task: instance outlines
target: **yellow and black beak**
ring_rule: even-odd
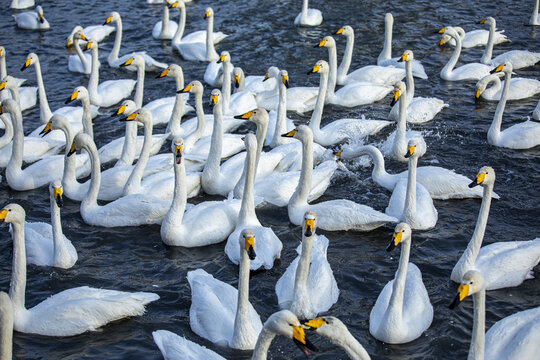
[[[475,186],[483,184],[484,180],[485,180],[485,176],[486,174],[482,172],[481,172],[476,175],[475,180],[474,180],[468,185],[470,189],[471,188],[475,187]]]
[[[4,223],[5,221],[6,215],[7,217],[8,210],[4,209],[3,208],[0,212],[0,223]]]
[[[127,106],[125,105],[121,105],[118,109],[115,115],[112,116],[119,115],[120,115],[124,113]]]
[[[65,104],[68,104],[76,100],[77,100],[79,92],[77,89],[76,91],[75,91],[71,94],[70,98],[68,98],[65,102]]]
[[[212,96],[211,94],[210,102],[210,106],[212,107],[216,105],[218,101],[218,96],[217,94],[213,94]]]
[[[252,110],[241,115],[238,115],[234,116],[235,119],[250,120],[254,113]]]
[[[294,129],[289,132],[281,135],[283,137],[294,137],[294,135],[298,132],[296,131],[298,130]]]
[[[263,82],[269,79],[269,76],[268,71],[265,75],[265,78],[264,76]]]
[[[169,68],[165,68],[167,69],[164,69],[161,73],[156,76],[156,78],[161,78],[166,77],[169,71]]]
[[[46,124],[45,126],[39,134],[39,135],[43,136],[42,137],[46,135],[52,131],[51,126],[51,121],[49,120]]]
[[[180,164],[182,160],[183,152],[183,144],[181,143],[179,144],[175,144],[175,149],[174,147],[175,154],[175,158],[176,164]]]
[[[126,62],[122,64],[119,65],[123,67],[127,66],[130,66],[134,60],[134,58],[128,58],[130,59],[126,60]]]
[[[240,76],[237,74],[235,74],[234,77],[234,84],[235,88],[239,88],[240,84]]]
[[[446,28],[442,28],[439,30],[435,32],[439,34],[444,34],[446,30]]]
[[[402,232],[398,232],[393,234],[392,239],[386,250],[388,252],[392,251],[401,241],[402,237]]]
[[[119,121],[134,121],[136,117],[139,113],[136,111],[134,112],[126,117],[127,118],[119,119]]]
[[[73,42],[69,40],[66,42],[66,48],[68,48],[68,49],[72,46]]]
[[[497,73],[497,72],[501,72],[503,70],[504,66],[504,64],[501,64],[499,65],[495,68],[490,71],[490,74]]]
[[[321,40],[318,44],[313,47],[317,48],[320,47],[324,47],[326,43],[326,40],[322,39],[324,40]]]
[[[481,95],[480,91],[477,90],[475,93],[475,99],[477,100],[479,99]]]
[[[450,309],[453,309],[461,303],[469,294],[469,284],[461,284],[458,289],[458,293],[451,304],[449,306]]]
[[[326,322],[323,318],[315,318],[304,322],[303,325],[309,327],[310,330],[315,330],[319,329],[322,325],[327,324],[327,320]]]
[[[81,33],[79,35],[82,40],[87,41],[89,40],[83,35],[85,34]]]
[[[293,326],[293,341],[307,357],[309,355],[309,351],[317,352],[318,348],[310,342],[305,333],[303,327],[299,326]]]
[[[400,97],[400,95],[401,95],[399,90],[395,90],[394,93],[393,98],[390,105],[393,106],[396,104]]]
[[[406,54],[405,52],[398,61],[399,62],[405,62],[407,60],[408,56],[407,52]]]
[[[486,21],[486,19],[483,19],[479,21],[479,24],[484,24]]]
[[[109,24],[112,20],[112,18],[110,15],[106,20],[103,25]]]
[[[5,89],[6,84],[6,80],[5,80],[1,82],[0,85],[0,91]]]
[[[208,19],[206,18],[210,17],[210,12],[209,11],[205,11],[205,14],[203,19]]]
[[[408,145],[407,152],[404,156],[405,158],[409,158],[414,154],[415,150],[415,146],[413,145],[409,146]]]
[[[446,43],[445,42],[442,38],[439,42],[439,46],[442,46]]]
[[[192,87],[192,86],[193,85],[189,84],[182,89],[183,90],[178,90],[177,93],[186,93],[190,91]]]
[[[318,73],[320,69],[320,65],[316,64],[317,65],[314,65],[313,69],[307,72],[308,76],[309,74]]]
[[[226,57],[226,55],[222,55],[218,58],[220,59],[216,62],[219,63],[223,63],[225,61]]]
[[[54,188],[53,194],[54,196],[54,198],[58,207],[61,208],[63,205],[62,192],[62,188],[60,187],[58,188]]]
[[[310,219],[306,218],[305,221],[304,231],[304,235],[307,237],[309,237],[313,236],[314,231],[314,227],[315,219],[311,218]]]
[[[88,41],[85,48],[86,51],[90,50],[92,47],[92,41]]]
[[[44,24],[42,23],[44,23],[44,18],[43,14],[39,13],[38,15],[40,23]]]
[[[255,249],[254,250],[255,241],[255,237],[252,235],[248,235],[250,236],[244,236],[245,244],[245,248],[247,252],[248,256],[251,261],[255,260],[256,256]]]
[[[341,28],[335,32],[335,35],[339,35],[342,34],[345,28]]]
[[[178,1],[173,2],[175,3],[168,3],[168,7],[171,8],[177,8],[178,6]]]
[[[24,64],[21,69],[21,71],[23,71],[31,65],[31,59],[29,58],[27,58]]]
[[[75,153],[77,149],[76,150],[75,143],[72,143],[70,150],[68,153],[68,156],[70,156]]]
[[[289,85],[289,80],[288,75],[284,75],[283,77],[282,75],[282,80],[283,84],[287,87],[285,88],[289,88],[290,84]]]

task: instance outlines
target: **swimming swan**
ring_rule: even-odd
[[[475,94],[475,98],[479,99],[481,95],[484,100],[493,101],[497,101],[500,99],[502,92],[502,87],[505,82],[499,79],[505,75],[501,72],[487,75],[478,81],[475,86],[476,91]],[[540,92],[540,81],[535,79],[525,78],[512,78],[510,82],[510,86],[508,91],[507,100],[516,100],[525,99],[534,96]],[[487,87],[491,84],[494,84],[490,87]]]
[[[486,290],[493,290],[520,285],[524,280],[533,278],[533,269],[540,260],[540,238],[528,241],[519,241],[497,242],[481,247],[489,214],[495,178],[495,171],[490,167],[482,167],[476,176],[475,180],[471,182],[470,186],[483,185],[483,195],[482,202],[474,232],[464,252],[452,270],[451,279],[459,283],[465,274],[472,269],[479,271],[483,276]]]
[[[274,78],[269,78],[265,80],[265,76],[261,76],[255,75],[246,76],[242,68],[237,66],[233,70],[233,79],[235,88],[234,91],[239,92],[244,90],[248,90],[255,93],[258,93],[270,90],[275,89],[278,81]]]
[[[90,53],[84,53],[80,46],[81,40],[87,41],[87,37],[83,34],[83,30],[81,26],[76,26],[68,37],[66,41],[66,48],[69,50],[74,49],[76,54],[68,56],[68,70],[72,72],[76,72],[86,74],[91,74],[91,63],[92,59]],[[101,64],[98,59],[98,68]],[[111,27],[113,30],[115,29]]]
[[[4,91],[5,94],[9,89],[10,96],[13,99],[18,103],[22,111],[26,110],[35,106],[37,102],[37,87],[19,87],[19,83],[17,79],[8,75],[1,79],[0,80],[0,91]],[[9,97],[9,96],[5,96],[4,99]]]
[[[4,47],[0,45],[0,80],[3,80],[8,74],[7,75],[6,58],[6,51]],[[5,91],[0,91],[0,101],[9,98],[9,93]],[[15,78],[16,82],[17,80],[17,85],[22,86],[26,80],[27,79],[19,78]],[[0,129],[4,125],[0,123]]]
[[[172,39],[178,28],[178,23],[169,19],[169,8],[170,4],[169,4],[168,0],[164,0],[162,8],[163,8],[162,16],[162,20],[158,21],[154,26],[152,32],[152,36],[156,39],[168,40]]]
[[[35,11],[29,11],[12,15],[18,27],[23,29],[36,30],[48,30],[50,27],[49,22],[44,18],[42,6],[36,6]]]
[[[109,322],[121,319],[125,317],[142,315],[145,310],[144,306],[148,303],[160,299],[157,294],[145,292],[130,293],[113,290],[91,288],[86,286],[68,289],[51,296],[29,309],[25,309],[26,267],[26,255],[24,237],[25,210],[17,204],[9,204],[0,211],[0,222],[6,222],[11,223],[13,230],[13,269],[10,290],[10,297],[13,305],[14,315],[14,329],[19,332],[51,336],[73,336],[89,331],[93,331]]]
[[[488,42],[490,31],[482,29],[474,30],[467,32],[462,28],[458,26],[454,26],[455,31],[458,33],[462,41],[462,48],[470,48],[478,46],[486,46]],[[504,30],[500,31],[495,31],[493,37],[494,35],[494,45],[500,44],[506,42],[510,42],[510,40],[503,34]],[[448,35],[443,34],[440,41],[439,45],[441,46],[447,43],[455,48],[456,43],[454,39]]]
[[[222,93],[223,99],[223,113],[226,115],[240,115],[257,108],[257,103],[255,94],[249,91],[237,92],[231,95],[231,82],[232,84],[231,74],[233,70],[231,62],[231,58],[229,52],[223,51],[220,56],[219,62],[222,64],[223,68]]]
[[[23,9],[36,6],[35,5],[35,1],[33,0],[12,0],[11,3],[10,8],[13,9]],[[11,357],[7,357],[5,358],[9,358]]]
[[[401,222],[395,228],[393,237],[386,251],[392,251],[397,245],[402,244],[399,265],[394,278],[385,285],[370,313],[369,326],[370,334],[380,341],[391,344],[400,344],[407,343],[420,337],[431,325],[433,318],[433,309],[426,289],[423,283],[421,272],[416,265],[409,261],[411,242],[411,228],[407,223]]]
[[[308,0],[303,0],[302,11],[295,17],[294,24],[297,26],[317,26],[321,24],[323,20],[322,12],[318,9],[308,8]]]

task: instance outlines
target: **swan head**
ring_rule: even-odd
[[[230,63],[231,59],[230,54],[228,51],[222,51],[218,60],[217,63],[222,63],[226,62]]]
[[[397,224],[394,230],[394,234],[392,235],[392,239],[386,250],[388,252],[392,251],[395,247],[401,243],[408,242],[411,240],[411,235],[412,233],[410,225],[406,223],[400,223],[398,224]]]
[[[177,164],[181,164],[183,156],[184,142],[183,138],[177,138],[172,141],[171,146],[171,150],[174,155],[175,163]]]
[[[280,135],[283,137],[291,137],[299,140],[303,142],[306,141],[313,141],[313,134],[311,129],[306,125],[299,125],[294,129],[290,131],[287,133]]]
[[[412,62],[414,59],[414,55],[412,50],[405,50],[404,52],[398,61],[399,62]]]
[[[75,88],[71,95],[65,102],[65,104],[68,104],[76,100],[89,100],[89,94],[87,89],[83,86],[77,86],[79,87]]]
[[[133,113],[137,108],[135,102],[132,100],[124,100],[114,116],[124,114],[129,115]]]
[[[273,66],[269,67],[265,75],[265,78],[262,80],[265,81],[271,78],[276,78],[279,76],[280,72],[279,68],[276,67],[276,66]]]
[[[182,90],[178,90],[177,93],[185,93],[187,92],[192,93],[196,93],[196,94],[200,93],[202,94],[204,90],[204,87],[200,81],[196,80],[195,80],[186,85]]]
[[[185,4],[183,0],[179,0],[172,2],[170,2],[167,0],[168,7],[172,9],[174,8],[181,9],[185,9]]]
[[[235,119],[239,119],[252,121],[253,122],[258,126],[268,126],[269,118],[268,113],[265,109],[261,108],[257,108],[253,110],[245,113],[241,115],[234,116]]]
[[[213,107],[219,103],[221,102],[221,91],[218,89],[213,89],[211,93],[210,104],[211,107]]]
[[[346,326],[342,321],[335,317],[331,316],[326,316],[324,317],[312,319],[303,323],[303,325],[309,327],[309,329],[314,331],[318,334],[327,338],[336,343],[342,343],[344,335],[350,333]]]
[[[39,21],[43,24],[45,20],[44,18],[43,11],[42,7],[38,5],[35,9],[38,15]]]
[[[385,16],[385,24],[388,25],[393,25],[394,19],[392,14],[390,13],[386,13]]]
[[[325,36],[318,44],[313,47],[324,47],[331,48],[336,47],[336,44],[334,38],[331,36]]]
[[[170,64],[167,68],[163,70],[160,74],[156,76],[156,78],[160,78],[168,76],[169,77],[181,77],[183,80],[183,72],[182,67],[176,64]]]
[[[73,44],[74,38],[81,39],[86,41],[87,40],[83,33],[83,30],[82,26],[78,25],[76,26],[75,26],[70,34],[67,38],[66,43],[66,48],[70,48]]]
[[[69,125],[69,120],[65,117],[63,115],[57,114],[53,114],[53,115],[45,125],[41,132],[38,134],[42,136],[42,137],[54,130],[62,130],[66,129]]]
[[[134,55],[134,56],[128,59],[122,64],[119,65],[122,67],[129,66],[131,65],[135,66],[139,68],[145,66],[145,61],[143,57],[139,55]]]
[[[496,178],[494,169],[493,168],[488,166],[485,166],[480,169],[475,178],[469,185],[469,188],[472,188],[478,185],[480,185],[484,186],[489,185],[493,186]]]
[[[451,27],[444,27],[437,32],[440,34],[444,34],[450,37],[450,38],[454,38],[457,42],[458,38],[461,40],[459,34],[455,28]],[[440,43],[439,41],[439,45],[441,45],[442,39]]]
[[[328,73],[329,71],[329,67],[328,63],[324,60],[320,60],[314,65],[313,69],[307,72],[308,76],[309,74],[320,73],[318,74]]]
[[[404,156],[406,158],[416,158],[420,157],[424,155],[426,151],[425,146],[421,146],[423,145],[416,139],[412,139],[408,141],[407,152]]]
[[[63,205],[63,197],[62,199],[63,190],[61,181],[57,179],[57,180],[52,181],[49,187],[51,198],[56,204],[60,209]]]
[[[343,35],[348,37],[352,35],[354,35],[354,31],[352,27],[348,25],[347,25],[345,26],[344,26],[335,32],[335,35]]]
[[[318,351],[318,349],[309,341],[299,320],[290,310],[281,310],[271,315],[264,324],[264,329],[265,329],[275,334],[281,335],[292,339],[299,348],[307,355],[309,354],[309,350],[314,351]]]
[[[110,13],[103,25],[109,24],[109,23],[113,21],[118,22],[116,21],[121,21],[121,18],[119,13],[115,11],[114,11]]]
[[[39,58],[37,54],[33,53],[29,53],[25,62],[21,69],[21,71],[23,71],[31,65],[39,62]]]
[[[501,64],[496,67],[490,71],[490,74],[498,73],[503,72],[508,75],[509,74],[511,74],[513,70],[513,65],[509,62],[508,61],[503,64]]]
[[[241,67],[235,67],[233,70],[233,79],[235,88],[239,88],[241,83],[242,79],[245,79],[245,75]]]
[[[25,219],[25,210],[18,204],[13,203],[5,206],[0,212],[0,223],[16,223],[23,226]]]
[[[0,83],[0,91],[6,89],[17,89],[18,87],[17,81],[12,76],[8,75],[4,77]]]
[[[280,73],[282,83],[284,84],[286,88],[289,88],[290,85],[289,80],[288,71],[286,70],[281,70]]]
[[[256,256],[255,249],[255,234],[253,230],[249,229],[244,229],[241,234],[240,239],[239,238],[241,253],[245,250],[250,260],[255,260]]]
[[[213,9],[211,7],[207,7],[209,8],[206,8],[205,12],[204,19],[213,18],[214,14]]]
[[[492,17],[488,17],[479,21],[479,24],[487,24],[491,26],[496,26],[496,20]]]
[[[89,40],[86,45],[85,50],[87,51],[92,49],[96,49],[98,48],[98,44],[97,42],[93,40]]]
[[[495,73],[489,74],[485,76],[479,80],[478,81],[475,86],[475,99],[479,99],[481,95],[486,89],[488,85],[492,82],[496,81],[500,78],[504,77],[506,75],[502,72],[497,72]]]
[[[316,226],[317,216],[315,212],[311,211],[307,211],[304,216],[303,227],[303,235],[307,237],[310,237],[314,235],[316,230]]]
[[[95,151],[96,151],[94,142],[91,136],[85,133],[81,132],[76,134],[74,138],[74,139],[69,152],[68,151],[68,156],[69,156],[73,155],[76,151],[82,149],[83,147],[87,147],[88,149],[92,144],[93,146]]]
[[[465,30],[461,27],[457,26],[453,27],[453,28],[462,40],[465,38]],[[443,34],[439,43],[440,46],[444,46],[443,45],[451,40],[451,36],[450,36],[447,34]],[[444,33],[443,29],[440,30],[439,33]]]
[[[395,105],[401,96],[406,93],[406,86],[404,82],[400,81],[398,81],[394,86],[394,91],[393,98],[391,102],[391,106]]]
[[[21,112],[20,108],[16,101],[13,101],[15,100],[8,98],[10,99],[6,99],[0,103],[0,115],[6,113],[8,113],[12,115],[18,112],[19,113]]]
[[[453,309],[457,306],[467,297],[474,294],[479,292],[485,288],[484,278],[480,272],[476,270],[469,270],[464,274],[460,285],[458,289],[458,293],[448,308]]]
[[[127,116],[126,118],[122,118],[118,121],[137,121],[143,124],[144,125],[152,126],[153,125],[153,121],[151,112],[143,108],[140,108]]]

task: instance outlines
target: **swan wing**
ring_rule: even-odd
[[[197,360],[201,359],[214,360],[226,360],[224,358],[213,351],[207,348],[178,335],[166,330],[157,330],[152,333],[154,341],[160,350],[165,360]]]
[[[326,143],[333,142],[333,144],[343,142],[352,138],[357,139],[361,139],[377,133],[392,122],[388,121],[382,120],[376,120],[366,119],[364,116],[360,119],[341,119],[335,120],[321,128],[321,132],[324,133],[323,139]]]
[[[98,92],[100,99],[99,105],[104,107],[108,107],[113,105],[128,97],[131,93],[136,83],[136,80],[126,79],[120,80],[110,80],[103,82],[98,85]]]
[[[345,107],[352,107],[369,104],[381,100],[393,90],[392,86],[363,81],[361,82],[355,82],[349,83],[335,92],[334,96],[331,100],[332,103]]]
[[[451,170],[440,167],[430,166],[417,167],[417,181],[427,189],[433,199],[445,200],[449,199],[472,198],[482,198],[483,192],[482,187],[477,187],[469,188],[469,184],[473,181],[468,178]],[[398,175],[402,178],[406,178],[408,174],[406,171]],[[498,195],[494,193],[492,197],[499,199]]]
[[[537,53],[526,50],[511,50],[495,57],[490,62],[495,66],[508,62],[512,63],[513,67],[515,70],[528,67],[536,64],[540,59],[540,53]]]
[[[444,101],[437,98],[432,97],[428,98],[422,97],[414,97],[408,105],[407,110],[407,122],[416,124],[420,123],[424,123],[430,121],[444,108],[449,106],[448,104],[444,103]]]
[[[206,61],[206,46],[205,42],[181,42],[175,45],[177,49],[184,59],[188,61]]]
[[[39,266],[51,266],[54,255],[54,246],[53,241],[52,226],[49,224],[41,222],[25,222],[25,241],[27,262]],[[10,230],[11,232],[11,225]]]
[[[502,131],[498,139],[494,142],[491,141],[488,135],[488,142],[491,144],[513,149],[528,149],[540,145],[540,123],[528,120],[527,121],[516,124]]]
[[[355,70],[347,75],[346,79],[343,81],[344,85],[350,84],[356,82],[364,82],[380,84],[394,85],[398,81],[402,80],[405,76],[405,70],[399,68],[384,66],[373,65],[369,65]]]
[[[83,33],[85,34],[85,37],[89,38],[99,43],[101,42],[108,36],[113,32],[115,31],[115,27],[108,25],[90,25],[92,26],[88,26],[83,29]]]

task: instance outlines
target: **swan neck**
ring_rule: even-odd
[[[417,214],[416,207],[416,175],[418,158],[415,156],[409,157],[408,172],[408,178],[406,196],[403,215],[402,221],[403,220],[414,226],[417,222],[416,215]]]
[[[348,330],[346,333],[342,333],[342,339],[340,344],[351,359],[364,360],[370,360],[370,356],[365,349]]]
[[[0,122],[1,120],[4,124],[5,128],[4,130],[4,134],[0,138],[0,149],[7,145],[12,141],[14,133],[13,126],[11,121],[5,114],[1,114],[3,115],[0,115]]]
[[[223,110],[224,114],[228,114],[232,111],[230,109],[231,87],[231,78],[230,65],[231,67],[230,61],[226,61],[222,63],[223,71],[222,80]]]
[[[91,106],[89,97],[83,97],[81,100],[82,105],[83,109],[82,122],[83,128],[83,132],[89,135],[92,139],[94,138],[91,111]],[[66,142],[66,144],[70,144],[70,142]]]
[[[275,333],[263,326],[256,343],[252,356],[252,360],[267,360],[267,353],[271,343],[276,335]]]
[[[481,63],[485,64],[489,64],[491,62],[492,54],[494,43],[495,31],[496,25],[494,21],[490,21],[490,27],[489,31],[488,40],[481,59]]]
[[[141,180],[150,155],[152,144],[152,128],[153,126],[151,120],[144,121],[144,139],[143,144],[139,158],[136,165],[133,170],[126,184],[125,184],[123,192],[124,196],[127,195],[139,192]]]
[[[40,106],[40,119],[41,123],[46,123],[52,117],[52,113],[49,106],[45,88],[42,76],[41,68],[39,59],[34,64],[36,75],[36,79],[38,87],[38,91]]]
[[[182,224],[183,214],[184,214],[187,202],[186,172],[183,158],[180,164],[176,164],[175,154],[172,154],[173,157],[175,181],[173,199],[169,210],[163,220],[163,225],[168,224],[177,227]]]
[[[404,294],[405,288],[408,265],[409,261],[411,240],[402,242],[401,252],[399,264],[395,277],[393,285],[393,289],[391,297],[389,303],[388,309],[396,313],[401,318],[402,314]]]
[[[238,293],[237,308],[234,325],[234,330],[232,339],[232,343],[238,345],[242,342],[243,334],[250,333],[255,333],[249,316],[249,287],[250,265],[250,261],[246,251],[243,247],[240,247],[241,255],[240,257],[239,272]]]
[[[73,183],[77,182],[76,177],[76,155],[68,156],[70,150],[70,146],[68,145],[65,147],[64,158],[64,169],[63,173],[62,184],[66,184]],[[62,125],[61,129],[64,133],[66,140],[66,144],[72,144],[73,142],[73,132],[71,126],[68,121],[64,121]]]
[[[184,93],[180,92],[181,93],[176,93],[175,101],[172,113],[167,127],[167,131],[171,132],[171,136],[174,137],[180,136],[181,132],[181,121],[182,115],[184,111]],[[176,86],[176,91],[184,89],[184,76],[179,74],[175,76]],[[202,106],[202,97],[201,99],[201,108]],[[197,102],[197,96],[196,99]]]
[[[328,79],[328,74],[323,72],[320,76],[320,81],[319,90],[315,105],[310,121],[309,126],[315,136],[317,136],[320,132],[320,125],[322,117],[325,101],[327,95]]]
[[[538,18],[539,6],[540,0],[536,0],[535,3],[531,17],[529,23],[531,25],[538,25]]]
[[[114,166],[132,165],[135,158],[136,145],[137,133],[137,124],[133,121],[126,121],[124,142],[123,144],[122,153],[120,157]]]
[[[330,93],[333,96],[335,89],[336,85],[337,65],[337,53],[336,46],[332,46],[328,48],[329,54],[329,72],[328,83],[327,94],[330,98]]]
[[[96,47],[92,47],[91,51],[92,63],[88,86],[88,90],[90,97],[91,102],[95,102],[99,99],[98,90],[99,78],[98,55],[98,50],[97,45]],[[94,104],[97,105],[97,103]]]
[[[164,36],[168,34],[169,32],[169,10],[168,6],[165,1],[163,8],[162,19],[161,37],[162,36]]]
[[[406,121],[407,113],[407,103],[406,99],[407,95],[403,94],[398,101],[398,118],[395,136],[394,140],[393,149],[394,155],[398,158],[403,158],[407,148],[406,137],[407,119]]]
[[[8,90],[11,95],[11,97],[20,107],[21,105],[19,93],[19,87],[20,86],[16,85]]]
[[[0,57],[0,78],[3,79],[7,76],[7,71],[6,62],[4,54],[3,53]],[[1,92],[0,92],[0,94],[5,94]]]
[[[286,88],[285,84],[281,81],[279,81],[279,100],[276,118],[274,133],[273,138],[270,145],[273,148],[283,144],[288,143],[288,141],[280,135],[286,132]]]
[[[83,147],[87,150],[90,159],[91,165],[91,177],[90,182],[89,189],[86,195],[81,204],[81,208],[98,207],[97,201],[99,189],[101,181],[100,161],[95,143],[93,142],[85,143]]]
[[[349,34],[351,35],[346,35],[346,46],[344,52],[342,60],[337,70],[337,78],[340,82],[344,81],[347,75],[352,60],[352,56],[354,44],[354,34]]]
[[[172,45],[175,45],[181,42],[182,37],[185,29],[186,15],[185,7],[181,6],[180,9],[179,19],[177,31],[176,31],[174,36],[172,40]]]
[[[12,171],[21,172],[23,154],[24,150],[24,139],[22,119],[22,115],[20,110],[9,113],[10,114],[13,127],[13,137],[12,152],[11,157],[7,166],[6,175],[8,170]]]
[[[385,36],[383,48],[381,52],[378,57],[378,62],[380,62],[386,60],[391,59],[392,45],[393,22],[394,21],[385,21]]]
[[[13,320],[13,306],[11,301],[5,293],[1,293],[0,306],[1,307],[0,312],[0,359],[12,360]]]
[[[80,46],[80,39],[75,37],[73,41],[74,48],[80,60],[83,65],[83,68],[86,72],[87,70],[89,65],[86,57],[85,57],[83,52]]]
[[[300,257],[296,271],[294,287],[294,292],[295,296],[294,303],[299,298],[303,296],[308,295],[308,280],[311,258],[314,236],[308,236],[302,235],[302,249]]]
[[[26,278],[27,277],[26,270],[26,252],[25,245],[24,222],[16,222],[11,223],[13,231],[12,238],[13,236],[13,252],[12,275],[9,294],[13,304],[14,312],[18,311],[25,310],[25,300]]]
[[[207,20],[206,46],[206,61],[216,61],[219,57],[215,49],[213,39],[213,24],[214,20],[213,16],[210,16]]]
[[[503,115],[506,103],[511,80],[511,72],[505,72],[505,81],[499,102],[495,111],[493,120],[491,125],[488,131],[488,138],[491,143],[495,143],[501,132],[501,128]]]
[[[450,76],[459,58],[461,51],[462,46],[462,42],[460,37],[459,35],[455,36],[451,35],[451,37],[455,39],[456,45],[452,54],[446,65],[445,65],[441,71],[441,75],[445,74],[446,78]]]
[[[406,71],[406,81],[407,103],[410,103],[414,96],[415,90],[414,79],[413,75],[412,66],[413,65],[411,60],[407,61],[406,61],[405,67]]]
[[[220,101],[214,107],[213,112],[214,118],[213,125],[213,129],[210,148],[208,157],[203,170],[203,177],[207,179],[211,179],[215,176],[218,176],[222,152],[223,135],[222,114],[222,106]]]
[[[313,166],[313,137],[310,135],[306,135],[306,138],[302,140],[302,163],[300,176],[298,185],[293,195],[290,200],[290,204],[294,204],[299,205],[307,203],[309,192],[311,187]]]
[[[53,236],[54,258],[54,264],[56,264],[57,259],[61,259],[65,254],[68,254],[68,251],[65,245],[61,222],[60,208],[57,205],[53,194],[50,194],[51,223]]]
[[[308,0],[303,0],[302,11],[302,17],[307,16],[308,8]]]
[[[386,183],[389,178],[392,177],[385,169],[385,163],[384,158],[382,154],[378,149],[369,147],[361,152],[363,153],[368,153],[372,159],[373,163],[372,177],[375,182],[380,183]]]
[[[485,338],[485,290],[483,289],[473,295],[474,309],[474,314],[472,336],[471,343],[468,356],[468,360],[484,360]]]
[[[144,60],[141,64],[137,65],[137,81],[135,94],[134,99],[137,109],[141,108],[143,105],[144,86],[145,74],[145,64]]]
[[[246,157],[244,165],[245,173],[244,191],[242,197],[242,201],[237,223],[240,224],[245,223],[249,219],[256,219],[255,207],[254,202],[254,184],[255,174],[256,158],[256,154],[253,150],[248,148]]]
[[[108,57],[108,62],[111,63],[117,60],[118,60],[119,52],[121,46],[122,38],[123,27],[121,19],[117,19],[116,21],[115,19],[116,27],[116,32],[114,44],[113,48],[110,53]]]

